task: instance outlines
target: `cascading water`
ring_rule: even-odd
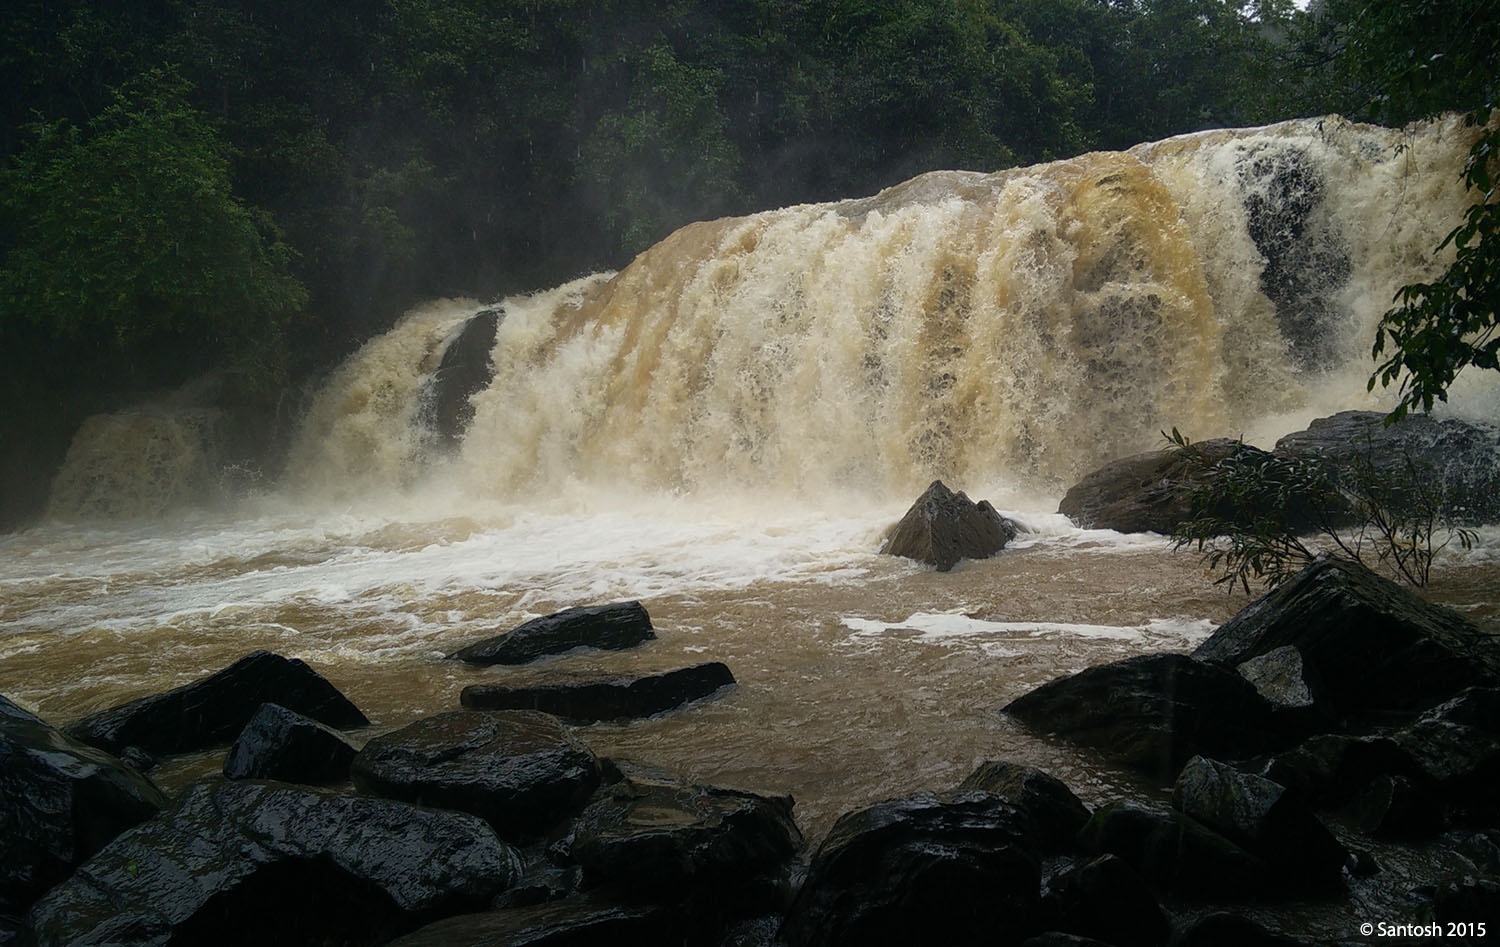
[[[1072,478],[1109,458],[1159,445],[1162,428],[1264,441],[1340,408],[1378,405],[1388,392],[1365,393],[1373,328],[1398,286],[1441,269],[1432,252],[1466,206],[1459,173],[1469,134],[1456,119],[1394,132],[1328,119],[1198,135],[996,174],[934,172],[865,199],[688,225],[619,271],[501,303],[480,321],[476,301],[438,301],[415,310],[332,373],[303,419],[279,486],[234,506],[139,519],[191,494],[171,480],[204,476],[187,425],[86,427],[54,494],[55,521],[0,540],[0,692],[59,721],[197,678],[258,647],[305,659],[341,686],[381,728],[456,707],[460,688],[507,672],[458,666],[441,655],[539,614],[573,605],[642,598],[660,637],[633,652],[568,655],[565,666],[631,672],[723,659],[741,682],[733,689],[678,714],[580,731],[599,753],[636,757],[698,779],[796,796],[801,825],[815,837],[842,811],[879,798],[955,784],[979,759],[1003,757],[1043,766],[1093,800],[1114,795],[1124,777],[1085,754],[1026,733],[994,711],[1038,683],[1106,659],[1191,646],[1242,605],[1160,537],[1078,529],[1051,510]],[[1000,555],[941,574],[876,553],[881,533],[936,476],[997,504],[1029,529]],[[1495,627],[1499,532],[1489,528],[1476,549],[1445,552],[1435,595]],[[1481,413],[1494,405],[1493,373],[1480,373],[1455,398]],[[208,756],[163,779],[217,767]]]
[[[537,296],[507,300],[493,349],[494,381],[473,399],[475,415],[457,458],[424,473],[422,382],[475,304],[424,306],[349,362],[321,395],[295,449],[288,485],[295,490],[370,491],[441,476],[471,498],[533,494],[570,479],[655,491],[754,490],[789,496],[851,491],[884,497],[905,494],[934,478],[1054,494],[1102,460],[1156,446],[1163,428],[1175,425],[1195,436],[1279,432],[1322,411],[1374,404],[1365,394],[1374,325],[1398,286],[1436,271],[1431,253],[1466,205],[1458,174],[1466,140],[1456,120],[1396,132],[1329,118],[1247,131],[1215,131],[998,174],[932,172],[864,200],[799,207],[685,226],[614,276],[595,276]]]

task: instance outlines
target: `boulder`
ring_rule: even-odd
[[[574,678],[562,683],[531,686],[512,686],[500,684],[479,684],[466,686],[460,694],[461,704],[468,709],[498,710],[507,709],[531,709],[582,722],[644,717],[664,712],[705,697],[736,682],[728,667],[719,662],[709,662],[658,674],[634,678],[612,677]]]
[[[1416,838],[1434,835],[1442,831],[1445,822],[1442,804],[1425,787],[1410,779],[1399,775],[1383,774],[1374,778],[1350,805],[1347,816],[1359,831],[1367,835],[1391,838]]]
[[[1342,734],[1318,734],[1308,738],[1295,748],[1265,759],[1254,769],[1260,774],[1294,791],[1316,807],[1336,806],[1347,802],[1373,779],[1383,774],[1420,775],[1420,770],[1408,754],[1391,738],[1378,736],[1354,736]]]
[[[950,571],[962,558],[979,559],[994,555],[1018,534],[1015,524],[1001,516],[987,501],[973,502],[962,492],[954,494],[939,479],[931,484],[887,535],[881,548],[880,553],[913,559],[936,566],[938,571]]]
[[[1154,947],[1164,942],[1169,932],[1166,916],[1143,878],[1123,859],[1106,853],[1082,864],[1072,865],[1045,881],[1042,901],[1043,925],[1056,931],[1093,938],[1122,947]]]
[[[1303,662],[1299,651],[1292,645],[1285,645],[1259,655],[1239,664],[1236,669],[1273,707],[1288,711],[1308,711],[1314,709],[1319,688],[1316,679]]]
[[[1237,440],[1217,438],[1193,444],[1195,456],[1190,458],[1176,448],[1144,453],[1113,461],[1090,473],[1068,490],[1059,505],[1059,511],[1081,528],[1171,534],[1181,522],[1195,518],[1194,497],[1203,484],[1203,471],[1217,462],[1241,452],[1264,453]]]
[[[377,944],[438,917],[479,907],[520,875],[520,858],[475,816],[277,783],[212,781],[188,788],[174,810],[131,829],[112,842],[38,902],[29,918],[38,946],[185,944],[250,945],[283,942],[292,931],[300,943]]]
[[[365,726],[370,722],[335,687],[300,660],[286,658],[266,651],[257,651],[204,679],[162,693],[148,696],[85,717],[67,729],[71,737],[113,753],[135,746],[155,756],[184,753],[226,744],[240,732],[263,703],[275,703],[333,727],[344,729]]]
[[[1473,524],[1500,522],[1500,428],[1454,418],[1438,420],[1427,414],[1410,414],[1398,423],[1387,426],[1384,412],[1347,411],[1313,421],[1306,430],[1286,435],[1277,441],[1274,453],[1289,457],[1320,457],[1330,463],[1339,477],[1351,478],[1362,465],[1384,480],[1400,484],[1414,475],[1437,493],[1440,510],[1462,522]]]
[[[1110,943],[1083,936],[1055,931],[1049,931],[1027,939],[1021,943],[1019,947],[1115,947]]]
[[[575,607],[529,621],[504,634],[486,639],[454,652],[448,657],[474,664],[523,664],[548,655],[560,654],[578,648],[622,650],[655,638],[650,618],[639,601],[629,601],[599,606]]]
[[[1490,812],[1496,811],[1495,787],[1500,778],[1500,691],[1492,688],[1469,688],[1450,700],[1425,712],[1415,721],[1392,734],[1392,738],[1413,761],[1423,777],[1445,798],[1463,806]]]
[[[996,796],[1026,813],[1030,817],[1035,847],[1041,851],[1066,851],[1075,847],[1077,834],[1090,817],[1090,811],[1063,782],[1040,770],[1028,766],[1002,761],[986,761],[956,787],[955,794],[970,792],[985,792]]]
[[[570,849],[570,858],[584,868],[586,880],[645,900],[672,901],[691,888],[745,889],[751,880],[775,871],[802,847],[803,839],[792,818],[793,800],[789,797],[768,797],[748,792],[632,775],[604,788],[575,821]]]
[[[273,703],[265,703],[260,707],[230,747],[222,767],[223,774],[230,779],[258,778],[318,785],[340,782],[348,778],[350,765],[357,751],[341,734],[322,724]]]
[[[1284,932],[1269,929],[1256,920],[1238,913],[1215,912],[1188,922],[1172,941],[1173,947],[1329,947],[1324,941],[1300,939]]]
[[[611,904],[580,900],[551,903],[507,910],[462,915],[438,921],[390,942],[387,947],[584,947],[597,944],[642,945],[666,945],[680,942],[676,924],[668,911],[656,906]]]
[[[976,792],[949,797],[925,793],[842,815],[813,856],[804,885],[789,910],[782,932],[790,947],[907,947],[913,943],[1015,945],[1037,931],[1040,873],[1038,857],[1027,847],[1031,829],[1027,815],[996,796]]]
[[[1457,850],[1474,865],[1479,872],[1490,875],[1500,875],[1500,829],[1492,828],[1474,833],[1463,840]]]
[[[1236,901],[1258,896],[1275,887],[1276,880],[1267,864],[1238,845],[1177,810],[1128,799],[1107,804],[1096,811],[1080,834],[1080,843],[1087,852],[1113,854],[1125,860],[1164,896]]]
[[[443,443],[451,446],[460,440],[475,416],[471,397],[491,384],[494,373],[492,354],[498,328],[505,315],[504,309],[485,309],[470,317],[449,344],[423,398],[427,411],[429,425]]]
[[[1282,886],[1297,893],[1336,890],[1342,885],[1342,869],[1347,860],[1347,852],[1296,794],[1269,779],[1241,771],[1223,763],[1199,755],[1186,763],[1173,789],[1172,803],[1178,810],[1261,859],[1273,870]]]
[[[0,916],[19,916],[32,902],[121,833],[158,813],[168,802],[151,781],[104,752],[75,741],[7,699],[0,697]]]
[[[583,806],[600,782],[600,762],[553,716],[533,711],[458,711],[425,718],[396,731],[373,738],[356,756],[350,770],[354,783],[360,790],[389,798],[477,814],[489,822],[503,839],[521,840],[539,837]]]
[[[1452,610],[1426,602],[1412,592],[1356,563],[1326,559],[1314,562],[1280,586],[1245,607],[1194,651],[1194,658],[1230,668],[1287,645],[1295,645],[1308,672],[1316,675],[1330,711],[1345,717],[1410,715],[1448,698],[1466,686],[1500,684],[1500,638],[1482,631]]]
[[[1174,653],[1139,656],[1098,666],[1050,682],[1011,702],[1003,710],[1035,728],[1099,750],[1107,758],[1142,769],[1164,782],[1173,778],[1183,762],[1199,753],[1232,758],[1248,757],[1271,750],[1284,743],[1271,709],[1251,684],[1235,673]]]

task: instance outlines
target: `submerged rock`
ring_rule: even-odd
[[[1230,668],[1287,645],[1295,646],[1308,673],[1316,675],[1329,712],[1341,718],[1393,714],[1407,716],[1448,698],[1466,686],[1500,684],[1500,639],[1484,632],[1452,610],[1428,603],[1412,592],[1356,563],[1327,559],[1309,565],[1290,580],[1248,605],[1194,651],[1194,658]]]
[[[21,914],[41,894],[70,875],[74,869],[121,833],[158,813],[168,802],[151,781],[104,752],[76,741],[0,696],[0,916]]]
[[[440,916],[478,908],[520,876],[520,858],[476,816],[275,783],[215,781],[188,788],[175,810],[135,827],[107,846],[36,904],[30,919],[38,947],[183,944],[250,945],[283,942],[291,932],[303,943],[377,944]]]
[[[838,820],[813,857],[806,880],[787,915],[782,934],[793,947],[904,947],[918,943],[1014,945],[1037,931],[1040,873],[1038,857],[1028,848],[1029,820],[1023,812],[996,796],[973,792],[950,798],[925,793],[846,814]]]
[[[577,721],[589,722],[650,716],[711,695],[720,689],[736,682],[728,667],[719,662],[710,662],[658,674],[635,678],[612,677],[575,680],[550,685],[512,686],[497,684],[479,684],[466,686],[461,693],[461,703],[465,708],[490,710],[525,709],[541,711]]]
[[[575,607],[531,620],[504,634],[483,640],[452,653],[449,657],[473,664],[523,664],[547,655],[560,654],[578,648],[624,650],[656,637],[646,609],[637,600],[599,606]]]
[[[949,571],[963,558],[977,559],[992,556],[1017,535],[1017,526],[997,513],[988,501],[972,502],[963,492],[953,493],[939,480],[932,483],[888,534],[881,548],[880,553],[913,559],[937,566],[938,571]]]
[[[222,767],[224,775],[231,779],[259,778],[311,784],[335,783],[347,779],[356,750],[341,734],[317,722],[273,703],[262,704],[230,747]]]
[[[1096,666],[1050,682],[1011,702],[1003,710],[1033,727],[1097,749],[1112,760],[1143,769],[1164,782],[1173,778],[1183,763],[1198,753],[1240,759],[1271,751],[1286,742],[1272,710],[1251,684],[1235,673],[1177,654],[1152,654]]]
[[[433,923],[389,943],[386,947],[574,947],[597,944],[642,945],[666,945],[680,942],[678,926],[667,909],[646,905],[620,905],[583,900],[550,903],[541,905],[457,916]]]
[[[1415,479],[1423,487],[1434,491],[1439,509],[1461,521],[1473,524],[1500,522],[1500,428],[1454,418],[1438,419],[1426,414],[1412,414],[1388,427],[1383,412],[1346,411],[1312,421],[1307,429],[1284,436],[1275,445],[1275,454],[1293,457],[1321,457],[1331,464],[1338,476],[1346,480],[1357,477],[1362,466],[1387,482],[1399,484]]]
[[[144,697],[86,717],[69,727],[67,733],[80,741],[116,753],[133,746],[155,755],[178,754],[229,743],[242,729],[263,703],[274,703],[338,729],[368,726],[368,719],[330,683],[300,660],[288,659],[267,651],[257,651],[208,677],[166,692]]]
[[[390,798],[473,813],[487,820],[504,839],[538,838],[561,820],[581,809],[601,780],[599,760],[553,716],[533,711],[458,711],[422,719],[406,727],[371,739],[354,759],[350,774],[360,790]]]
[[[1147,452],[1113,461],[1093,471],[1068,490],[1059,505],[1059,511],[1081,528],[1170,534],[1183,522],[1194,517],[1194,496],[1203,484],[1203,468],[1240,452],[1265,453],[1236,440],[1218,437],[1193,444],[1199,460],[1191,460],[1174,449]]]

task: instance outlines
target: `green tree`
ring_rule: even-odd
[[[203,117],[188,104],[188,84],[169,72],[151,71],[116,91],[114,101],[81,128],[63,121],[33,125],[29,139],[0,172],[0,215],[6,235],[0,258],[0,329],[8,333],[30,327],[43,335],[104,356],[103,362],[124,366],[129,384],[140,354],[149,347],[178,355],[218,357],[247,370],[253,382],[266,385],[280,374],[280,329],[307,300],[304,289],[289,273],[292,252],[280,241],[268,217],[241,203],[231,191],[228,150]]]

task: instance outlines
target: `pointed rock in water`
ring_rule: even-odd
[[[1015,524],[1001,516],[987,500],[974,503],[963,492],[953,493],[939,480],[935,480],[887,535],[880,553],[909,558],[937,566],[938,571],[949,571],[962,559],[986,558],[1001,550],[1018,532]]]
[[[1245,607],[1194,651],[1194,658],[1230,668],[1287,645],[1295,645],[1308,672],[1319,681],[1329,712],[1342,717],[1397,714],[1409,717],[1471,686],[1500,686],[1500,638],[1484,632],[1452,610],[1426,602],[1416,594],[1356,563],[1327,559],[1314,562],[1285,583]]]
[[[1003,709],[1033,727],[1100,750],[1107,758],[1141,768],[1163,782],[1173,779],[1184,761],[1203,752],[1238,759],[1274,750],[1287,742],[1270,705],[1239,674],[1171,653],[1139,656],[1094,667],[1050,682],[1013,701]]]
[[[104,752],[76,741],[0,696],[0,915],[19,916],[41,894],[73,873],[74,869],[121,833],[158,813],[168,801],[151,781]]]
[[[317,785],[340,782],[348,778],[350,765],[357,751],[341,734],[315,721],[273,703],[262,704],[230,747],[223,765],[223,774],[230,779],[268,779]]]
[[[431,391],[427,399],[432,426],[445,443],[451,445],[459,441],[474,418],[472,396],[489,385],[494,375],[492,353],[499,325],[505,316],[504,309],[487,309],[479,312],[466,321],[462,329],[448,345],[433,379]]]
[[[189,787],[173,811],[137,826],[112,842],[38,902],[30,917],[38,947],[69,947],[180,944],[248,945],[283,943],[291,935],[299,943],[379,944],[437,916],[478,909],[520,876],[521,858],[474,815],[270,782],[216,780]]]
[[[576,721],[590,722],[651,716],[709,696],[736,681],[727,666],[719,662],[709,662],[663,673],[636,678],[616,678],[577,679],[550,685],[516,686],[489,684],[468,685],[460,694],[464,708],[480,710],[527,709],[540,711]]]
[[[598,606],[576,607],[528,621],[506,633],[470,645],[448,656],[472,664],[523,664],[547,655],[559,654],[578,648],[623,650],[655,638],[649,615],[638,600]]]
[[[350,773],[360,790],[385,797],[472,813],[487,820],[504,839],[519,840],[536,838],[583,807],[601,779],[600,763],[590,750],[571,735],[557,718],[535,711],[456,711],[423,719],[399,730],[373,738],[356,756]]]
[[[792,947],[873,947],[919,944],[1017,944],[1035,930],[1039,904],[1040,867],[1038,857],[1029,848],[1030,827],[1028,815],[998,797],[981,793],[936,795],[927,793],[886,802],[841,816],[814,855],[805,882],[788,912],[782,933]]]
[[[286,658],[266,651],[255,652],[205,679],[162,693],[148,696],[85,717],[68,728],[69,736],[112,753],[134,746],[154,755],[185,753],[228,743],[240,732],[263,703],[275,703],[333,727],[345,729],[366,726],[370,721],[332,685],[300,660]]]

